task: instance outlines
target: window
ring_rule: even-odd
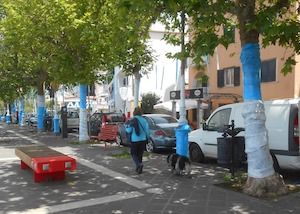
[[[240,67],[232,67],[234,68],[229,68],[221,70],[218,70],[218,87],[231,86],[239,86],[240,84]]]
[[[232,68],[228,69],[224,69],[224,86],[233,86],[234,84],[234,69]]]
[[[79,118],[79,114],[76,112],[67,112],[67,117],[70,118]]]
[[[87,96],[95,96],[95,85],[89,85],[87,88]]]
[[[229,125],[229,122],[231,110],[229,107],[228,109],[224,109],[217,112],[212,116],[208,123],[208,129],[211,130],[217,131],[218,130],[225,127],[225,125]]]
[[[263,61],[262,60],[261,67],[261,72],[260,77],[261,75],[261,82],[272,82],[276,81],[276,59],[271,59],[273,60]]]

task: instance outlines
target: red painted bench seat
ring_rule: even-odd
[[[45,146],[27,146],[25,147],[19,147],[15,148],[15,153],[21,160],[21,169],[31,168],[34,173],[34,182],[40,182],[48,179],[52,179],[56,180],[65,178],[65,170],[76,170],[76,160],[73,158],[59,152],[51,149]]]
[[[116,137],[118,133],[118,126],[115,124],[104,124],[100,129],[99,135],[97,136],[90,136],[91,139],[96,139],[104,142],[105,146],[105,148],[106,150],[107,142],[112,142],[110,143],[116,142]]]

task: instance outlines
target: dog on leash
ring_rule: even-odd
[[[173,154],[168,155],[167,160],[168,165],[171,167],[171,172],[178,176],[183,174],[185,172],[190,179],[191,175],[191,162],[189,158],[185,156],[182,156],[178,154],[175,153]]]

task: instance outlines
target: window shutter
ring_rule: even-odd
[[[224,70],[219,70],[217,71],[218,77],[217,83],[218,85],[217,86],[221,88],[222,87],[224,87]]]
[[[95,96],[95,86],[94,85],[92,86],[88,86],[87,89],[87,93],[88,91],[87,96]]]
[[[240,67],[235,67],[234,70],[234,86],[239,86],[240,84]]]

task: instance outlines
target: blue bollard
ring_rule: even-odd
[[[190,125],[184,124],[180,126],[176,128],[175,127],[176,141],[176,152],[178,155],[185,156],[189,158],[189,151],[188,138],[188,134],[191,130],[189,126]]]
[[[59,134],[60,130],[59,129],[59,118],[58,117],[54,117],[53,120],[53,129],[55,130],[53,130],[55,134]]]
[[[19,123],[22,127],[24,124],[23,120],[24,114],[24,113],[22,109],[19,111],[19,117],[18,115],[19,119]]]

